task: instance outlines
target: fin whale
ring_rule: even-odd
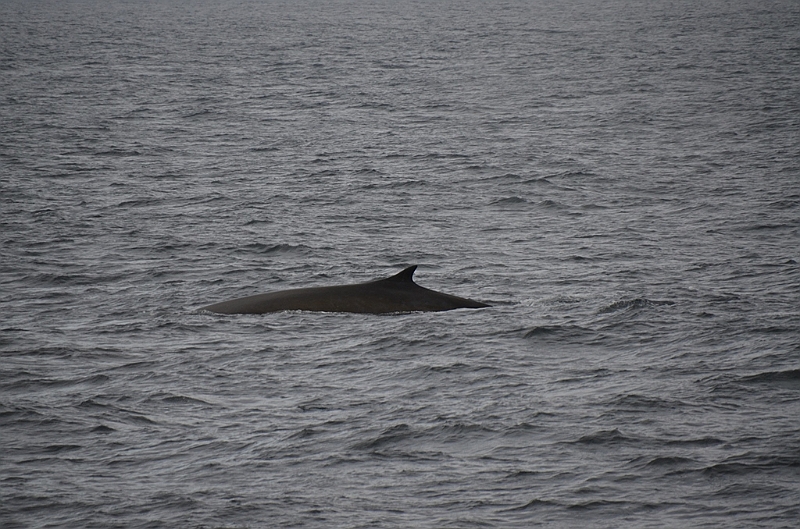
[[[274,292],[235,299],[206,306],[201,310],[226,314],[259,314],[273,312],[294,310],[328,312],[383,313],[425,311],[443,311],[461,308],[480,308],[490,306],[481,302],[437,292],[417,285],[412,279],[417,266],[413,265],[390,277],[364,283],[336,286],[301,288]]]

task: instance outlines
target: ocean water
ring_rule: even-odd
[[[5,528],[49,527],[192,528],[333,527],[796,527],[800,514],[800,8],[796,1],[412,1],[1,1],[0,15],[0,524]],[[390,275],[413,263],[422,286],[491,303],[490,309],[382,315],[288,313],[224,316],[198,310],[211,302],[278,289],[359,282]]]

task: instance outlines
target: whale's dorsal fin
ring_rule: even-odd
[[[402,283],[406,283],[408,282],[413,283],[413,275],[418,265],[413,265],[406,268],[397,274],[385,279],[384,281],[398,282]]]

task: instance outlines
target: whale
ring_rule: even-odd
[[[205,306],[201,310],[223,314],[260,314],[284,311],[297,311],[367,313],[375,314],[392,313],[446,311],[461,308],[481,308],[491,306],[482,302],[434,291],[414,283],[413,275],[418,265],[413,265],[390,277],[363,283],[333,286],[301,288],[277,291],[234,299]]]

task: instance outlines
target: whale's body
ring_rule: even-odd
[[[280,291],[245,297],[206,306],[203,310],[227,314],[259,314],[272,312],[296,310],[307,311],[365,313],[382,313],[424,311],[443,311],[461,308],[480,308],[490,306],[481,302],[437,292],[417,285],[412,279],[417,266],[413,265],[391,277],[364,283],[338,286],[303,288]]]

